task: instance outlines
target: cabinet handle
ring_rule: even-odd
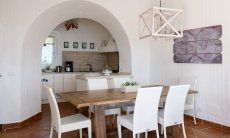
[[[1,75],[0,75],[1,78],[3,76]]]
[[[41,82],[48,82],[48,79],[42,79]]]

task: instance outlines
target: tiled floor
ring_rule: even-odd
[[[43,105],[42,108],[43,115],[42,119],[36,121],[31,124],[22,128],[19,129],[9,130],[6,132],[1,132],[0,134],[0,138],[47,138],[49,137],[50,125],[50,110],[48,105]],[[187,119],[185,124],[187,136],[189,138],[230,138],[230,131],[222,130],[206,125],[205,125],[200,122],[199,121],[197,125],[194,125],[192,121]],[[68,115],[75,114],[76,110],[74,106],[68,103],[60,103],[59,106],[61,114],[62,117]],[[77,131],[72,131],[74,132],[65,133],[61,136],[64,138],[70,138],[79,137]],[[182,135],[181,128],[177,127],[174,127],[174,137],[177,138],[183,137]],[[123,129],[123,138],[131,138],[132,136],[132,132],[126,129]],[[116,128],[114,131],[110,130],[109,135],[108,133],[108,138],[115,138],[117,137]],[[150,132],[149,134],[149,138],[155,138],[155,132]],[[88,136],[86,134],[88,133],[85,133],[84,137]],[[53,137],[57,137],[56,133]],[[168,134],[170,137],[170,131],[169,129],[169,134]],[[145,135],[141,135],[142,138]]]

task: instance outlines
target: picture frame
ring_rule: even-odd
[[[73,42],[73,47],[74,49],[78,49],[78,42]]]
[[[64,42],[64,48],[69,48],[69,42]]]
[[[82,42],[82,49],[87,49],[87,43],[86,42]]]
[[[90,43],[90,49],[95,49],[95,44],[94,43]]]

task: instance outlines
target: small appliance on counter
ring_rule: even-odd
[[[57,66],[56,68],[56,72],[61,72],[63,68],[62,66]]]
[[[73,72],[73,61],[66,61],[65,64],[65,71],[68,72]]]
[[[110,76],[111,72],[112,74],[111,68],[107,65],[104,67],[103,68],[102,73],[106,76]]]

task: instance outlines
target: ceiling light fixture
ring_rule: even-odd
[[[159,7],[153,7],[142,13],[139,17],[139,38],[142,39],[147,37],[152,36],[155,38],[159,38],[172,39],[180,37],[184,36],[183,35],[182,20],[182,16],[183,10],[167,8],[164,8],[163,9],[161,0],[160,1]]]

